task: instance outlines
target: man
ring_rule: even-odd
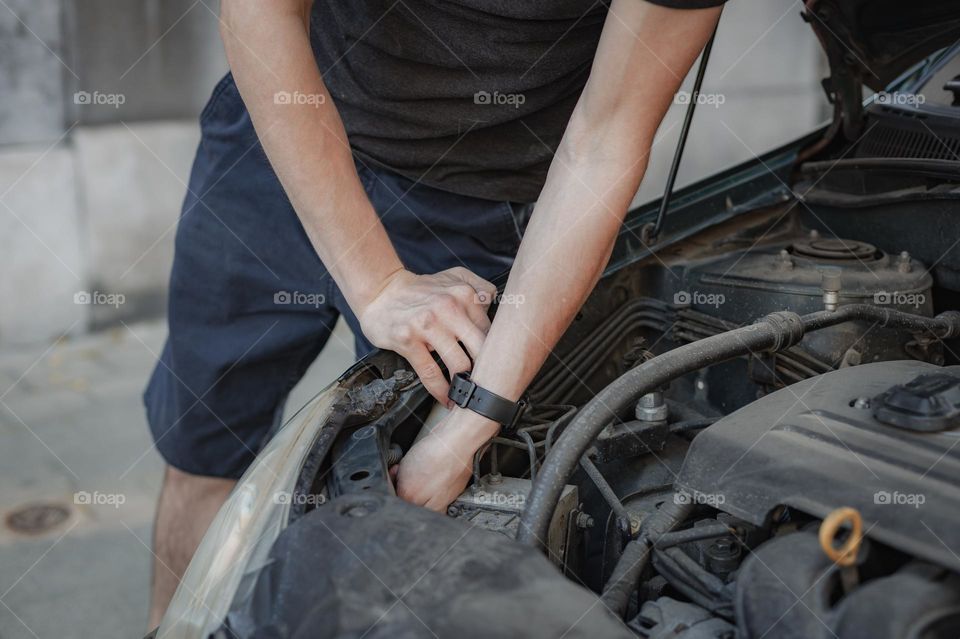
[[[619,227],[644,173],[653,137],[679,85],[716,25],[722,0],[368,0],[222,0],[221,31],[232,73],[219,84],[201,117],[202,136],[178,232],[170,298],[170,337],[145,396],[156,445],[168,464],[156,519],[156,555],[151,622],[156,625],[203,533],[237,479],[251,462],[287,393],[321,349],[340,313],[356,334],[358,356],[375,346],[404,355],[436,400],[449,405],[447,380],[431,354],[436,353],[450,374],[469,371],[476,384],[511,401],[519,398],[592,289],[608,261]],[[441,511],[466,487],[473,455],[501,426],[471,410],[454,408],[439,426],[410,450],[399,467],[396,490],[403,499]],[[487,281],[513,264],[505,294],[524,303],[501,306],[491,326],[485,310],[496,289]]]

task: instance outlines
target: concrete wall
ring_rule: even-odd
[[[65,35],[62,30],[63,11],[61,2],[37,2],[33,0],[5,0],[6,8],[0,5],[0,144],[6,144],[56,140],[62,133],[66,108],[63,75],[66,71],[61,61],[67,55],[64,47]]]
[[[43,341],[162,311],[176,221],[198,135],[195,120],[213,85],[226,66],[221,54],[213,1],[204,0],[4,0],[9,10],[0,5],[0,344]],[[827,115],[818,81],[824,72],[822,58],[807,25],[799,17],[800,3],[795,0],[735,0],[726,7],[704,89],[724,102],[699,106],[678,182],[682,185],[758,154],[807,131]],[[679,104],[668,113],[637,202],[650,200],[661,193],[684,109]]]
[[[70,95],[77,91],[124,95],[126,101],[117,108],[98,109],[79,106],[72,114],[83,124],[97,124],[121,121],[192,118],[202,109],[216,78],[223,74],[226,67],[217,26],[218,1],[212,0],[68,0],[65,5],[67,27],[73,36],[69,38],[72,65],[78,77],[66,74]]]
[[[199,133],[195,121],[215,82],[227,70],[218,35],[215,0],[5,0],[0,16],[0,344],[41,341],[163,312],[176,220]]]

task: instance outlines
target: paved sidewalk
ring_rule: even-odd
[[[151,561],[150,543],[153,509],[163,466],[147,431],[140,395],[164,340],[165,328],[161,321],[131,325],[94,335],[29,349],[0,351],[0,515],[0,639],[128,639],[143,636]],[[342,322],[325,350],[292,396],[287,408],[296,408],[353,362],[352,337]],[[31,534],[21,529],[39,528]]]

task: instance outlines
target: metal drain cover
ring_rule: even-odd
[[[70,517],[70,509],[62,505],[56,504],[28,504],[8,513],[5,519],[6,526],[15,532],[26,534],[40,534],[52,529],[64,522]]]
[[[881,255],[880,251],[874,246],[866,242],[836,238],[812,238],[795,242],[791,247],[793,254],[822,260],[843,261],[870,261],[878,259]]]

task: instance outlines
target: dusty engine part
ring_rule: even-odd
[[[925,266],[904,252],[888,254],[865,242],[838,238],[822,238],[814,232],[809,235],[797,237],[792,242],[730,255],[688,267],[681,290],[673,296],[687,307],[735,325],[743,324],[767,313],[787,309],[801,314],[822,310],[833,310],[845,304],[870,304],[925,316],[933,315],[932,277]],[[751,380],[770,387],[779,387],[832,369],[876,361],[915,359],[943,364],[942,346],[934,341],[919,343],[901,332],[863,322],[832,327],[807,336],[795,350],[795,362],[786,362],[782,356],[759,356],[751,359],[748,373]],[[711,396],[728,398],[727,408],[731,409],[752,399],[744,395],[731,402],[742,390],[736,367],[718,367],[709,381]]]
[[[597,461],[602,463],[634,457],[649,452],[662,450],[666,443],[666,439],[669,433],[669,428],[666,421],[651,422],[638,420],[623,422],[615,422],[606,427],[595,440],[591,456]]]
[[[545,558],[506,538],[407,503],[395,497],[376,494],[343,495],[304,515],[280,534],[258,576],[248,585],[250,593],[240,608],[232,611],[214,637],[236,639],[283,637],[394,639],[400,637],[505,637],[630,639],[633,635],[587,591],[562,576]]]
[[[953,522],[953,513],[960,511],[960,450],[956,449],[957,431],[921,433],[877,421],[872,410],[856,400],[862,397],[874,397],[932,372],[960,378],[960,367],[939,368],[923,362],[901,361],[863,365],[852,369],[843,369],[792,385],[740,409],[706,429],[692,443],[676,485],[691,494],[714,495],[725,511],[760,526],[779,505],[787,505],[817,517],[824,517],[839,505],[858,509],[872,537],[921,558],[960,570],[960,558],[948,549],[960,547],[960,530]]]
[[[956,636],[960,610],[960,579],[942,568],[919,562],[911,562],[890,575],[874,579],[844,595],[841,586],[840,569],[825,556],[814,533],[806,531],[778,537],[760,546],[744,563],[738,576],[737,607],[742,639],[774,636],[784,639],[858,639],[865,636],[874,639],[901,639],[905,637]]]
[[[934,372],[916,378],[905,384],[896,386],[880,395],[871,402],[875,418],[882,423],[919,432],[938,432],[960,428],[960,377],[940,372]]]
[[[486,474],[479,483],[470,487],[448,508],[448,514],[488,530],[499,533],[511,539],[515,538],[520,520],[532,483],[526,479]],[[569,549],[575,547],[580,528],[577,524],[578,488],[568,484],[564,489],[557,509],[550,526],[547,542],[548,556],[557,564],[564,567],[567,563]]]
[[[693,604],[679,601],[669,597],[663,597],[644,603],[638,615],[630,622],[630,626],[642,639],[733,639],[736,635],[736,628],[727,622],[714,616],[706,610]]]
[[[774,310],[789,308],[799,313],[812,312],[823,307],[824,290],[823,286],[824,274],[836,279],[828,287],[828,292],[836,292],[840,304],[873,303],[923,315],[932,314],[932,277],[923,265],[905,253],[891,256],[864,242],[834,238],[826,239],[814,235],[795,240],[792,244],[731,255],[716,261],[690,268],[691,284],[702,288],[688,294],[692,306],[706,310],[711,310],[705,299],[713,292],[717,302],[722,294],[722,302],[713,306],[727,319],[744,321]]]

